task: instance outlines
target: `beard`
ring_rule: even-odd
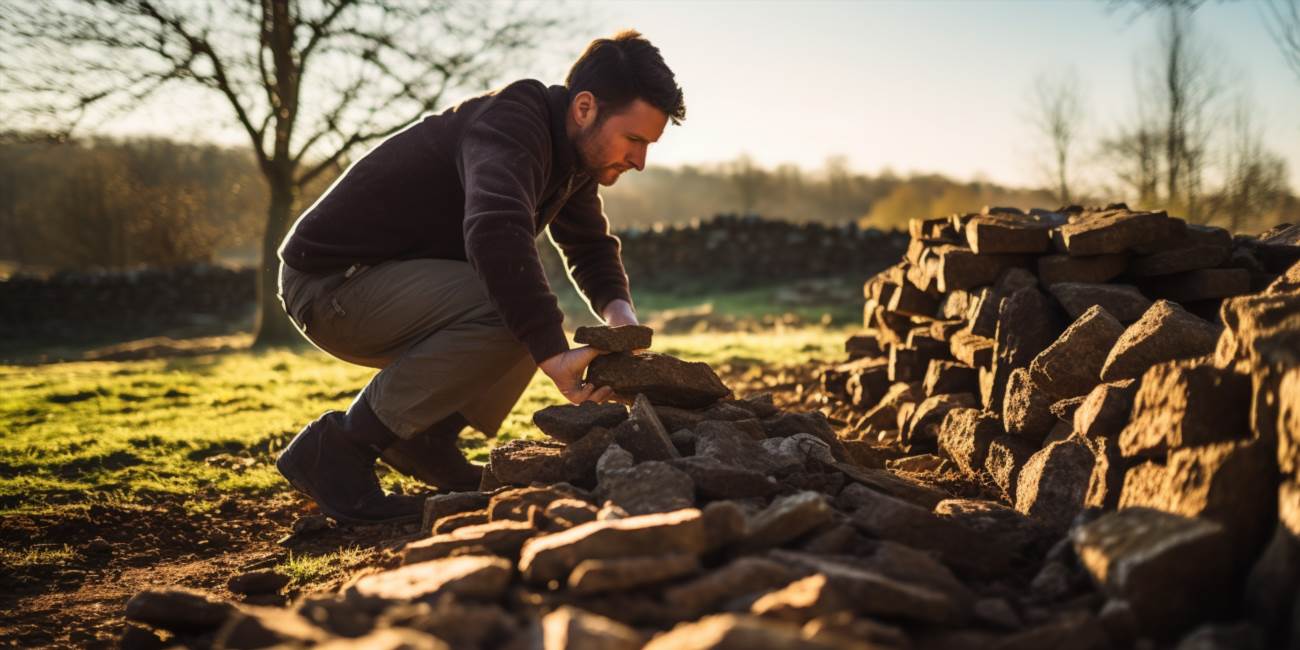
[[[577,163],[579,171],[589,176],[597,175],[602,167],[599,162],[602,158],[598,140],[599,124],[594,124],[581,130],[577,133],[573,144],[575,150]]]

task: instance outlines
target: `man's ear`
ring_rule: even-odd
[[[598,105],[594,96],[590,91],[581,91],[572,98],[570,108],[570,113],[571,117],[577,125],[584,128],[595,122],[598,109]]]

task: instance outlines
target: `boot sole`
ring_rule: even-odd
[[[292,487],[315,503],[322,513],[342,523],[357,525],[365,525],[407,523],[420,520],[422,515],[416,512],[411,515],[384,519],[363,519],[343,514],[320,499],[307,487],[307,482],[290,469],[285,461],[301,438],[300,434],[294,437],[277,458],[275,466],[278,472],[289,482]]]

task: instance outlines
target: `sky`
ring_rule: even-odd
[[[863,172],[937,172],[963,180],[983,179],[1011,185],[1031,186],[1044,184],[1042,142],[1031,124],[1033,80],[1073,67],[1080,79],[1086,116],[1080,153],[1084,180],[1108,176],[1093,152],[1097,140],[1117,130],[1136,109],[1135,65],[1156,55],[1158,13],[1135,16],[1135,11],[1092,1],[922,1],[912,2],[660,0],[653,2],[570,2],[581,23],[570,38],[552,43],[517,74],[560,84],[569,65],[590,39],[632,26],[657,45],[685,91],[688,118],[682,126],[670,126],[649,153],[649,165],[711,164],[747,154],[765,167],[790,162],[815,170],[831,156],[844,156],[852,169]],[[1254,1],[1205,4],[1196,14],[1195,23],[1228,94],[1248,96],[1269,147],[1287,160],[1292,189],[1300,191],[1300,78],[1289,69],[1266,27],[1264,5]],[[145,129],[158,120],[135,117],[116,126],[118,130]]]

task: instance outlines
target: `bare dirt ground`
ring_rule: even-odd
[[[359,570],[398,563],[394,551],[418,535],[416,526],[335,526],[293,533],[295,522],[320,523],[313,504],[287,490],[268,499],[231,495],[207,513],[187,513],[180,498],[118,508],[96,505],[75,513],[0,516],[0,546],[71,550],[65,561],[0,567],[0,647],[118,648],[126,623],[123,617],[125,602],[135,593],[150,587],[181,586],[200,589],[238,600],[227,588],[229,578],[249,571],[279,566],[297,556],[321,556],[347,549],[345,564],[295,582],[276,605],[313,591],[333,591]],[[771,391],[779,406],[814,405],[817,400],[815,373],[819,366],[812,363],[771,373],[754,363],[726,364],[718,371],[738,395],[761,390]]]

